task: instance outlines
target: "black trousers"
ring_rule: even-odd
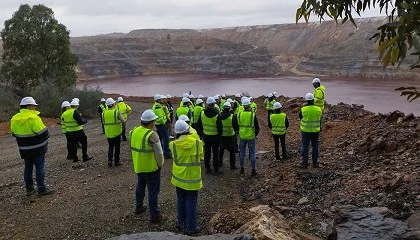
[[[119,135],[113,138],[107,138],[109,146],[108,151],[108,162],[112,162],[113,158],[114,159],[115,163],[119,163],[120,159],[120,151],[121,139],[121,135]]]
[[[235,153],[234,144],[235,146],[234,140],[234,136],[223,136],[221,137],[220,138],[219,160],[219,165],[222,166],[223,164],[223,158],[224,152],[225,150],[229,151],[230,157],[230,165],[231,167],[235,167]]]
[[[280,160],[279,147],[279,139],[280,139],[282,150],[282,155],[283,159],[286,159],[287,157],[286,147],[285,140],[285,134],[281,135],[277,135],[273,134],[272,135],[274,139],[275,147],[275,152],[276,160]]]
[[[67,144],[66,142],[67,152],[67,157],[71,157],[71,142],[70,144],[71,140],[69,138],[68,133],[65,133],[65,135],[67,142],[66,140]]]
[[[88,156],[87,153],[87,137],[85,134],[84,130],[82,128],[82,130],[71,132],[67,132],[68,139],[70,140],[70,155],[74,161],[77,161],[78,160],[77,153],[77,146],[78,142],[80,142],[82,146],[82,152],[83,158],[86,158]]]
[[[102,133],[104,133],[104,122],[102,116],[102,114],[100,114],[101,125],[102,129]]]
[[[122,128],[122,132],[121,136],[123,141],[124,141],[128,140],[126,138],[126,129],[123,125]]]
[[[211,136],[213,135],[205,135],[203,136],[204,144],[204,154],[205,168],[207,169],[211,169],[210,164],[210,160],[212,156],[213,160],[213,168],[216,173],[219,169],[219,164],[220,164],[218,159],[219,151],[219,138],[217,135]]]

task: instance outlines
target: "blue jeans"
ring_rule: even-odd
[[[306,132],[301,132],[302,140],[302,164],[307,165],[308,165],[308,158],[309,146],[310,142],[312,146],[312,158],[313,164],[317,164],[318,162],[318,146],[319,132],[308,133]]]
[[[250,158],[251,164],[252,169],[256,169],[256,151],[255,153],[256,147],[256,140],[255,138],[248,140],[242,139],[240,138],[239,150],[240,152],[239,156],[240,158],[240,167],[243,168],[244,166],[244,162],[246,149],[246,145],[248,145]]]
[[[148,189],[148,198],[150,217],[153,218],[160,214],[160,210],[158,206],[158,195],[160,191],[160,182],[161,178],[160,169],[156,170],[158,171],[147,173],[137,173],[136,199],[136,208],[140,209],[143,205],[145,195],[146,185]]]
[[[41,155],[41,156],[33,158],[28,159],[24,159],[25,166],[24,171],[24,176],[25,186],[27,190],[32,189],[34,188],[33,184],[34,184],[32,176],[33,174],[33,167],[35,166],[36,177],[37,187],[38,191],[44,191],[46,188],[44,180],[45,178],[45,155]]]
[[[160,139],[163,151],[165,157],[171,157],[171,153],[169,147],[169,140],[168,129],[166,125],[156,125],[156,129]]]
[[[191,233],[197,230],[197,226],[198,204],[198,190],[194,191],[186,190],[176,187],[177,201],[177,211],[178,217],[177,222],[178,226],[183,228],[185,226],[186,233]]]

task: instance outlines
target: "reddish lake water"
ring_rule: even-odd
[[[290,97],[302,97],[308,92],[313,92],[313,88],[310,77],[241,77],[227,78],[215,76],[199,75],[152,75],[150,76],[128,77],[113,79],[100,79],[79,83],[77,87],[82,87],[86,85],[93,88],[98,87],[105,93],[117,93],[122,95],[143,96],[152,96],[157,93],[164,94],[169,94],[173,96],[182,96],[183,92],[190,92],[197,97],[201,93],[205,96],[212,96],[217,93],[222,94],[233,95],[236,93],[247,93],[255,97],[261,96],[271,92],[277,92],[278,94]],[[363,104],[367,110],[374,112],[387,113],[398,109],[407,114],[413,112],[416,116],[420,116],[420,98],[412,102],[407,102],[405,97],[401,97],[394,89],[403,86],[415,86],[420,87],[420,80],[405,81],[388,79],[346,78],[339,77],[335,78],[320,78],[326,89],[326,99],[328,103],[335,104],[342,102],[350,104]]]

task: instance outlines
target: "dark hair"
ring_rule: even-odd
[[[29,105],[20,105],[20,109],[27,109],[27,106]]]

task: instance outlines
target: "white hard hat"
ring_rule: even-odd
[[[80,103],[80,99],[78,98],[73,98],[72,101],[76,101],[76,102]]]
[[[182,103],[186,103],[190,102],[190,99],[186,97],[183,97],[182,99]]]
[[[307,93],[305,96],[305,100],[314,100],[314,95],[311,93]]]
[[[223,106],[225,108],[230,108],[231,106],[230,102],[225,102]]]
[[[245,96],[242,96],[241,98],[241,102],[248,97]]]
[[[254,99],[250,96],[249,99],[251,101]]]
[[[314,78],[312,81],[312,83],[320,83],[321,82],[319,78]]]
[[[161,95],[162,100],[163,99],[166,99],[167,98],[166,95]]]
[[[21,100],[20,105],[21,106],[32,105],[36,105],[34,106],[38,105],[34,99],[33,97],[25,97]]]
[[[63,101],[61,105],[61,108],[68,107],[70,107],[71,106],[69,101]]]
[[[183,97],[187,97],[188,99],[189,95],[188,93],[184,93],[183,96]]]
[[[106,101],[106,105],[109,106],[115,103],[115,100],[112,98],[108,98]]]
[[[216,102],[214,97],[208,97],[206,101],[206,104],[214,104]]]
[[[277,97],[275,96],[277,96],[277,92],[273,92],[273,94],[272,92],[273,96]]]
[[[243,106],[246,106],[250,105],[250,100],[247,98],[246,98],[241,101]]]
[[[199,99],[196,100],[196,105],[200,104],[204,102],[203,100],[199,98]]]
[[[230,103],[234,101],[230,98],[229,98],[225,101]]]
[[[195,98],[194,95],[193,96],[192,94],[187,97],[191,99],[194,98]]]
[[[189,122],[190,120],[187,115],[183,114],[179,116],[179,120],[182,120],[186,122]]]
[[[70,104],[72,106],[79,106],[79,101],[78,101],[75,99],[73,99]]]
[[[222,98],[226,98],[226,95],[224,94],[221,95]]]
[[[160,100],[162,97],[162,95],[160,94],[155,94],[154,97],[154,101]]]
[[[239,93],[235,94],[235,97],[239,97],[238,98],[242,96],[240,95],[242,94]]]
[[[166,98],[171,99],[171,95],[167,94],[169,95],[166,95]]]
[[[220,98],[219,97],[217,93],[213,98],[216,100]]]
[[[204,97],[201,93],[200,95],[199,93],[198,98],[203,98]]]
[[[270,98],[273,97],[273,93],[269,93],[267,96]]]
[[[100,98],[102,99],[99,101],[104,102],[106,101],[105,98]]]
[[[153,110],[152,109],[148,109],[144,111],[141,116],[141,121],[148,122],[154,121],[157,117]]]
[[[180,134],[185,133],[189,131],[189,126],[185,121],[181,120],[177,120],[175,124],[175,132],[176,134]]]
[[[276,109],[280,109],[282,106],[279,102],[275,102],[273,105],[273,108]]]
[[[123,98],[122,97],[118,97],[117,100],[118,102],[122,102],[123,100]]]

